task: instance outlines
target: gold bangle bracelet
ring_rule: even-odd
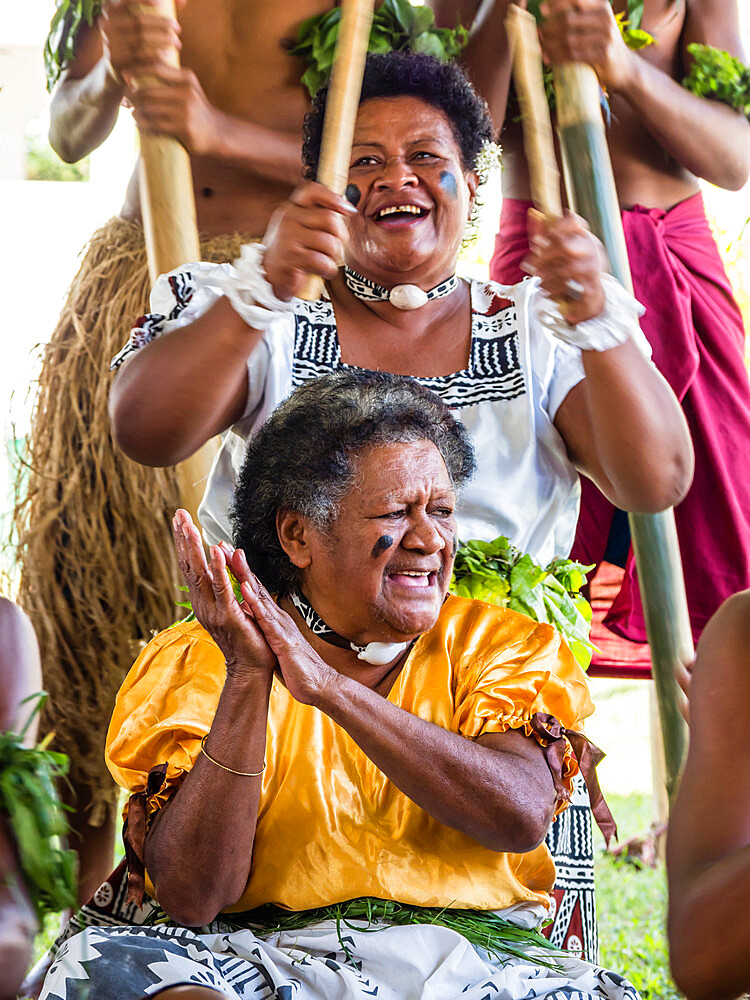
[[[202,739],[200,748],[202,753],[210,762],[224,770],[235,775],[245,777],[258,776],[262,775],[266,768],[266,763],[264,760],[263,768],[258,772],[243,772],[235,770],[222,764],[211,756],[210,755],[205,748],[205,742],[209,734],[206,734]]]

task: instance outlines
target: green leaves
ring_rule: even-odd
[[[95,18],[101,13],[102,5],[101,0],[56,0],[56,9],[51,21],[49,33],[44,48],[44,61],[48,92],[52,90],[63,70],[75,56],[75,45],[78,32],[83,22],[91,26]]]
[[[436,28],[434,22],[434,14],[428,6],[415,7],[407,0],[383,0],[381,6],[375,11],[368,46],[368,53],[383,53],[394,50],[405,50],[425,52],[445,61],[457,57],[468,40],[468,32],[458,24],[456,29]],[[341,18],[341,8],[336,8],[326,13],[307,19],[299,27],[295,44],[289,49],[289,53],[304,60],[308,64],[301,80],[312,96],[326,83],[330,75]]]
[[[591,608],[580,591],[592,566],[585,566],[568,559],[556,559],[543,569],[527,554],[520,553],[503,535],[490,542],[473,539],[460,544],[455,559],[451,590],[456,595],[486,601],[524,614],[537,621],[552,624],[563,635],[573,654],[584,669],[590,664],[593,648],[589,639]]]
[[[62,847],[62,839],[69,829],[54,783],[66,774],[68,763],[66,756],[46,749],[50,736],[33,748],[23,746],[23,734],[1,733],[0,738],[0,812],[8,816],[19,854],[23,875],[39,920],[48,912],[57,912],[75,905],[75,853]],[[33,696],[39,700],[34,713],[38,712],[45,697],[44,693]]]
[[[506,959],[510,956],[528,960],[530,953],[537,964],[553,969],[562,968],[554,959],[565,956],[535,929],[522,928],[502,918],[492,911],[479,911],[450,908],[422,907],[370,897],[363,897],[324,907],[302,911],[289,911],[270,904],[243,914],[221,914],[221,921],[239,928],[251,927],[261,936],[278,932],[291,932],[325,920],[335,920],[341,947],[351,960],[342,930],[353,929],[360,931],[379,932],[388,924],[400,926],[408,925],[431,924],[452,929],[463,936],[473,945],[483,949],[498,960]],[[373,926],[361,927],[363,921]]]
[[[750,68],[726,51],[707,45],[693,43],[688,46],[688,52],[693,59],[688,76],[681,82],[685,88],[700,97],[710,98],[727,104],[747,117],[750,113]]]

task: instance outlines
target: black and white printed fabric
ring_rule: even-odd
[[[191,984],[216,990],[217,996],[239,1000],[421,1000],[608,1000],[640,1000],[636,989],[621,976],[573,958],[563,958],[561,970],[552,970],[525,959],[496,960],[474,948],[457,932],[432,925],[390,926],[360,930],[348,926],[338,934],[334,920],[301,929],[260,938],[249,930],[209,934],[164,927],[90,928],[65,942],[49,972],[39,1000],[120,1000],[154,995],[169,987]]]
[[[555,339],[540,323],[536,314],[545,302],[536,277],[512,287],[471,281],[471,341],[465,368],[445,376],[421,377],[417,380],[440,395],[466,425],[476,449],[478,470],[465,490],[458,516],[460,537],[490,540],[502,534],[543,565],[556,556],[568,556],[574,535],[580,495],[579,478],[553,422],[559,405],[584,375],[581,352]],[[213,467],[199,513],[204,535],[209,544],[232,538],[227,514],[237,472],[243,460],[246,441],[296,385],[344,366],[331,301],[322,298],[314,303],[295,300],[294,312],[281,315],[264,332],[248,360],[248,394],[244,415],[226,435]],[[200,263],[159,278],[151,296],[152,313],[139,320],[128,343],[112,363],[116,367],[152,339],[195,320],[221,296],[216,279],[228,273],[228,266]]]

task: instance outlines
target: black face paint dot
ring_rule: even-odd
[[[453,540],[452,547],[452,551],[451,553],[454,558],[455,556],[457,551],[458,543],[457,536],[454,535]]]
[[[214,192],[211,187],[204,187],[200,190],[203,197],[208,198],[212,196]]]
[[[439,177],[439,182],[444,191],[451,197],[454,198],[458,198],[458,192],[456,179],[452,172],[446,170],[442,172]]]
[[[361,193],[358,187],[353,184],[348,184],[345,190],[345,197],[352,205],[356,207],[361,197]]]
[[[371,557],[376,558],[393,545],[393,538],[389,535],[382,535],[376,542],[371,552]]]

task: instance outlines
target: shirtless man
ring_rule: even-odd
[[[174,567],[168,527],[176,502],[173,471],[141,468],[123,457],[110,438],[107,407],[109,361],[127,337],[133,318],[146,311],[150,288],[141,228],[138,184],[134,172],[121,214],[93,237],[45,356],[29,449],[32,472],[21,477],[21,501],[16,511],[22,579],[19,599],[31,617],[40,640],[50,707],[44,726],[57,732],[56,746],[70,755],[80,867],[79,900],[88,899],[111,870],[116,790],[103,762],[104,738],[116,691],[132,659],[132,640],[146,638],[175,619]],[[309,101],[300,81],[304,66],[285,52],[283,41],[294,36],[301,20],[329,9],[333,0],[182,0],[176,21],[161,15],[154,0],[110,0],[91,28],[84,24],[76,40],[76,57],[64,70],[52,98],[50,140],[63,159],[73,162],[97,147],[111,132],[124,99],[132,103],[142,129],[176,137],[190,152],[204,259],[233,259],[242,241],[262,236],[271,213],[300,179],[300,126]],[[165,65],[165,48],[179,44],[182,69]],[[158,76],[158,82],[133,94],[130,85],[136,76]]]
[[[623,0],[545,0],[540,35],[549,62],[578,61],[593,64],[611,103],[611,124],[607,133],[637,296],[647,309],[641,325],[652,345],[654,360],[680,399],[689,422],[696,453],[694,485],[676,512],[692,623],[695,639],[724,597],[750,585],[750,395],[744,363],[744,333],[741,318],[703,212],[698,178],[728,189],[740,189],[750,174],[750,123],[726,104],[695,96],[680,85],[691,59],[686,47],[693,42],[709,44],[743,58],[735,0],[645,0],[642,27],[654,37],[656,43],[636,53],[625,46],[613,15],[627,9]],[[503,122],[510,73],[502,25],[509,0],[432,0],[439,20],[445,24],[481,18],[466,54],[466,63],[491,105],[496,122]],[[504,131],[503,207],[490,276],[510,285],[524,277],[520,265],[527,253],[526,214],[531,194],[519,123],[509,120]],[[614,510],[589,483],[583,485],[582,509],[573,557],[586,562],[600,562],[607,548]],[[621,591],[605,622],[618,634],[642,643],[647,638],[630,557]]]

